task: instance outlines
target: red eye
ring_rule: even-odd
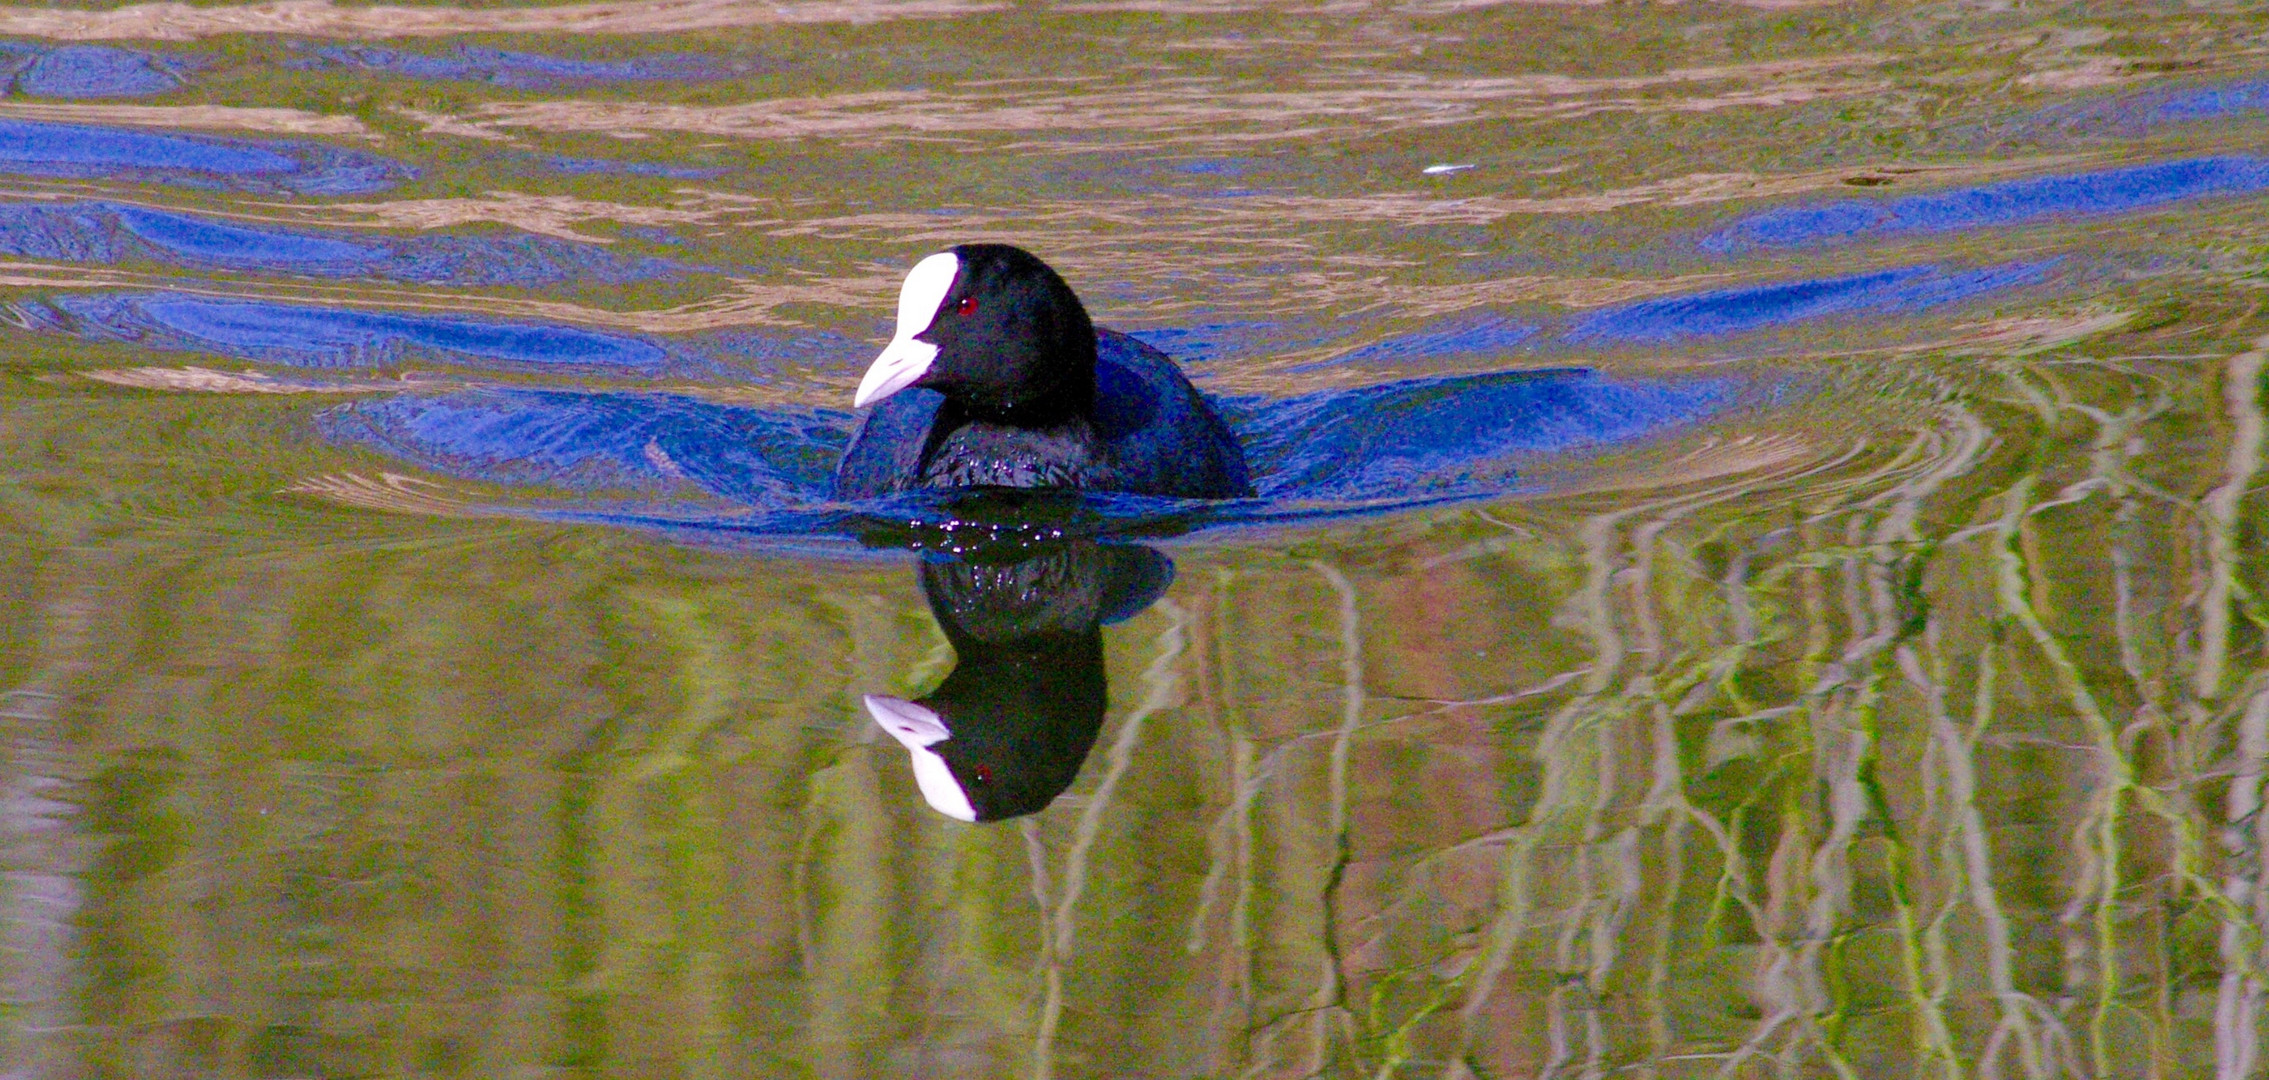
[[[977,765],[973,771],[973,780],[979,784],[988,784],[993,776],[989,767],[984,765]],[[964,303],[974,303],[966,301]]]
[[[956,314],[964,317],[972,315],[977,311],[979,301],[973,296],[964,296],[955,307]]]

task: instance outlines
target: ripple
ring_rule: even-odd
[[[835,463],[852,430],[850,415],[831,411],[803,413],[719,404],[676,394],[483,388],[436,396],[406,395],[356,403],[325,413],[318,426],[331,438],[383,449],[408,462],[460,478],[500,483],[536,483],[582,487],[645,486],[661,491],[688,481],[717,496],[759,507],[823,502]]]
[[[1538,326],[1495,315],[1470,315],[1449,320],[1449,325],[1385,338],[1359,347],[1332,359],[1329,363],[1397,362],[1416,359],[1496,352],[1509,349],[1530,339],[1538,332]],[[1289,369],[1296,371],[1325,365],[1309,364]]]
[[[732,173],[730,168],[673,165],[665,163],[556,156],[541,159],[545,165],[556,171],[572,175],[603,174],[641,176],[675,179],[712,179]]]
[[[392,73],[425,80],[480,82],[511,89],[540,90],[564,86],[664,81],[687,82],[714,81],[757,69],[751,64],[734,65],[710,58],[686,54],[660,54],[613,60],[596,60],[462,45],[438,55],[372,46],[327,47],[317,50],[314,56],[287,66],[323,67],[332,66]]]
[[[563,100],[486,102],[462,114],[431,115],[433,130],[507,137],[502,129],[524,128],[547,132],[670,133],[753,139],[831,138],[857,145],[983,133],[1111,133],[1121,152],[1134,145],[1221,144],[1248,154],[1254,140],[1311,139],[1328,130],[1386,131],[1461,125],[1488,119],[1571,119],[1599,113],[1694,113],[1784,105],[1879,91],[1882,83],[1871,76],[1830,77],[1830,73],[1872,67],[1882,59],[1872,54],[1851,54],[1769,64],[1696,67],[1630,77],[1582,78],[1568,76],[1442,77],[1393,72],[1350,72],[1312,81],[1288,80],[1258,90],[1214,76],[1160,78],[1097,95],[1090,86],[1049,79],[977,82],[939,90],[864,90],[724,104]]]
[[[142,96],[162,93],[175,89],[181,81],[169,65],[149,54],[106,46],[70,45],[40,53],[15,79],[15,92],[36,97],[89,98]]]
[[[2057,105],[2036,113],[2032,122],[2080,135],[2101,133],[2142,134],[2157,127],[2233,117],[2246,113],[2269,112],[2269,79],[2253,79],[2206,85],[2163,88],[2103,100]]]
[[[1731,404],[1735,389],[1731,380],[1652,381],[1612,379],[1584,368],[1406,380],[1366,387],[1327,390],[1278,401],[1241,400],[1229,403],[1228,417],[1246,446],[1257,489],[1265,499],[1310,502],[1364,503],[1414,497],[1494,495],[1512,490],[1522,458],[1628,440],[1694,420]]]
[[[105,207],[97,204],[89,210],[110,210],[120,227],[155,248],[192,261],[222,264],[244,264],[315,271],[335,266],[367,266],[385,257],[385,248],[312,234],[228,223],[209,218],[133,207]],[[86,214],[59,215],[72,222],[85,220]],[[0,243],[6,242],[5,233],[0,233]],[[7,207],[12,210],[33,208]]]
[[[1904,197],[1846,200],[1780,209],[1746,217],[1704,236],[1699,243],[1703,250],[1722,253],[1758,248],[1785,248],[1815,245],[1859,238],[1927,234],[2012,225],[2054,218],[2083,218],[2110,215],[2211,196],[2241,194],[2269,188],[2269,159],[2250,157],[2214,157],[1992,183]]]
[[[82,102],[28,102],[11,99],[0,102],[0,112],[19,119],[50,122],[157,128],[173,131],[249,131],[269,135],[284,133],[296,135],[377,140],[379,136],[353,115],[326,114],[291,108],[214,105],[161,105]]]
[[[227,139],[155,133],[111,127],[0,119],[0,171],[27,175],[81,178],[101,177],[315,195],[356,194],[379,190],[417,175],[410,167],[366,154],[310,143],[269,140]]]
[[[42,305],[20,304],[14,310],[29,326],[72,333],[93,340],[131,341],[144,346],[181,350],[218,351],[252,360],[304,367],[368,367],[424,359],[446,362],[483,361],[542,367],[655,367],[668,355],[661,347],[637,338],[551,324],[509,322],[453,316],[416,315],[157,293],[59,296]]]
[[[919,493],[840,504],[829,497],[833,469],[857,422],[841,410],[727,405],[674,393],[491,388],[407,394],[343,404],[320,415],[318,429],[335,441],[370,449],[439,475],[480,483],[613,491],[615,498],[545,499],[487,506],[488,513],[631,525],[680,533],[820,539],[851,534],[887,520],[917,529],[951,525],[968,514],[949,505],[967,493]],[[1635,380],[1567,369],[1406,380],[1276,399],[1246,398],[1216,401],[1247,450],[1260,498],[1227,502],[1185,501],[1093,493],[1080,500],[1097,531],[1275,526],[1490,497],[1521,490],[1520,468],[1551,456],[1636,440],[1686,426],[1737,404],[1743,387],[1731,378]]]
[[[754,5],[737,0],[613,0],[526,9],[364,5],[342,6],[319,0],[272,0],[221,6],[197,6],[176,2],[132,4],[110,10],[0,9],[0,33],[44,38],[185,40],[231,34],[281,34],[357,38],[483,34],[657,34],[756,26],[835,23],[866,24],[893,20],[942,18],[1001,9],[1007,4],[959,0],[790,0]]]
[[[1933,266],[1918,266],[1816,280],[1784,282],[1645,300],[1602,310],[1576,320],[1565,335],[1572,341],[1595,340],[1658,343],[1701,337],[1729,335],[1833,315],[1908,313],[1972,298],[1985,293],[2040,281],[2053,263],[2048,260],[1956,272]]]
[[[662,259],[621,257],[591,244],[528,236],[505,238],[445,236],[376,237],[344,231],[289,229],[266,224],[107,202],[0,202],[0,252],[38,258],[109,264],[140,256],[189,267],[336,277],[370,277],[429,283],[538,286],[585,280],[611,284],[675,277],[683,271],[678,264]]]
[[[1280,320],[1238,320],[1183,326],[1149,328],[1126,331],[1131,336],[1168,354],[1187,367],[1231,360],[1255,360],[1292,351],[1318,347],[1343,338],[1352,330],[1324,331]]]

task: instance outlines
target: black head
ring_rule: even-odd
[[[925,258],[911,270],[901,290],[895,336],[862,380],[854,405],[865,408],[910,385],[938,391],[970,417],[1035,427],[1088,412],[1093,408],[1095,380],[1095,331],[1081,302],[1057,273],[1032,254],[1005,244],[967,244]]]

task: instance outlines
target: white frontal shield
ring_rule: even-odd
[[[901,289],[894,337],[863,376],[853,403],[859,409],[876,403],[911,385],[927,373],[937,354],[937,346],[914,338],[930,327],[960,270],[958,258],[950,252],[941,252],[923,258],[910,271]]]

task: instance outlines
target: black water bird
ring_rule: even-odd
[[[1158,599],[1172,579],[1172,564],[1158,551],[1140,546],[1081,542],[1008,551],[978,554],[977,559],[925,560],[920,573],[924,594],[956,655],[957,665],[941,684],[919,700],[869,694],[863,701],[872,719],[908,751],[919,790],[934,810],[963,821],[998,821],[1042,810],[1075,780],[1102,725],[1108,695],[1100,626],[1137,614]]]
[[[864,374],[853,406],[873,406],[840,463],[834,480],[837,498],[861,499],[910,490],[984,487],[1076,489],[1186,498],[1238,498],[1254,493],[1237,438],[1167,355],[1125,335],[1095,327],[1076,295],[1057,273],[1029,252],[1002,244],[965,244],[918,261],[902,285],[894,338]],[[904,394],[909,387],[935,393]]]

